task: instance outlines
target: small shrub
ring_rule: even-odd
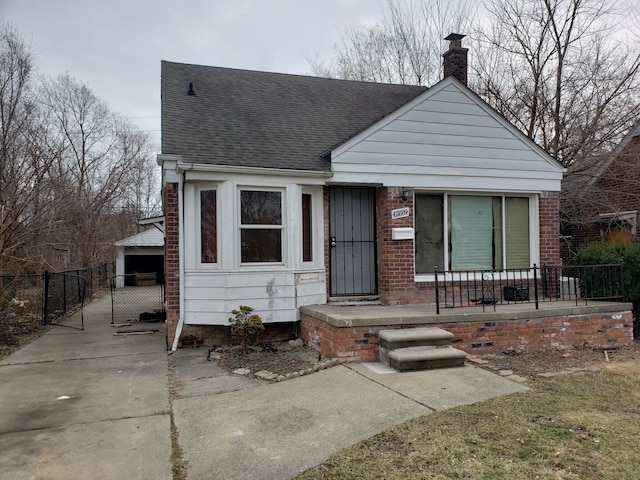
[[[634,325],[634,338],[640,338],[640,243],[635,243],[630,245],[619,245],[611,246],[604,244],[593,244],[580,249],[574,260],[577,265],[591,265],[617,263],[624,263],[624,283],[625,301],[633,303]]]
[[[248,306],[240,306],[238,310],[232,310],[233,317],[229,317],[231,336],[238,342],[241,347],[243,355],[246,352],[248,347],[255,345],[259,336],[265,328],[259,315],[250,313],[255,309]]]

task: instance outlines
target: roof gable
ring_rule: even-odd
[[[120,240],[114,243],[115,246],[130,247],[160,247],[164,246],[164,235],[161,231],[154,227]]]
[[[328,171],[330,167],[328,161],[322,158],[323,154],[387,115],[425,91],[426,87],[371,83],[183,64],[162,61],[162,153],[181,155],[184,162],[222,165]],[[191,84],[195,95],[187,94]]]
[[[459,81],[449,77],[333,150],[331,156],[334,181],[352,181],[346,174],[367,175],[370,183],[418,185],[427,188],[475,188],[504,190],[511,187],[517,190],[559,190],[563,167]]]
[[[529,158],[540,160],[549,168],[555,171],[562,171],[563,167],[541,148],[493,109],[471,90],[452,77],[448,77],[408,103],[343,144],[335,148],[332,154],[333,158],[367,140],[376,141],[376,136],[383,132],[397,132],[399,136],[416,134],[418,136],[423,135],[421,143],[432,148],[438,145],[446,146],[452,154],[451,149],[460,146],[467,146],[478,150],[487,149],[492,151],[481,152],[479,159],[487,155],[489,159],[501,154],[500,149],[507,147],[525,152]],[[452,157],[457,157],[454,150]]]

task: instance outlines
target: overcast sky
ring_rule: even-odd
[[[151,131],[159,143],[160,117],[160,60],[207,65],[298,74],[309,74],[308,57],[330,58],[339,36],[339,29],[345,25],[368,25],[379,22],[382,12],[380,0],[0,0],[0,18],[16,28],[35,52],[38,73],[53,76],[66,73],[87,85],[114,110],[127,116],[143,130]]]

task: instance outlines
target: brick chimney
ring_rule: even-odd
[[[467,35],[451,33],[444,39],[450,41],[449,50],[445,53],[443,55],[444,77],[454,76],[456,78],[465,85],[467,85],[467,55],[468,49],[462,47],[461,40]]]

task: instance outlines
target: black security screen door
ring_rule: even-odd
[[[376,277],[375,218],[375,190],[367,187],[331,187],[329,192],[330,212],[330,260],[331,280],[330,291],[332,296],[372,295],[377,294]]]

